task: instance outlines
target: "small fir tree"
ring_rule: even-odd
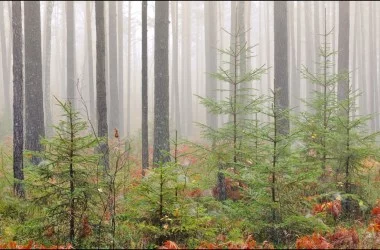
[[[73,246],[79,246],[80,239],[83,235],[83,221],[88,221],[88,216],[97,200],[96,171],[97,166],[100,156],[92,151],[97,144],[99,139],[90,134],[86,134],[87,127],[87,123],[79,117],[79,112],[75,111],[70,103],[64,103],[57,100],[63,111],[62,119],[57,127],[55,126],[55,136],[50,139],[42,139],[41,142],[45,149],[43,152],[34,154],[43,160],[37,168],[29,169],[31,175],[32,195],[34,203],[42,207],[46,215],[43,221],[42,225],[54,235],[52,242],[58,244],[70,242]]]
[[[216,73],[210,73],[211,77],[215,77],[227,86],[219,91],[229,91],[229,96],[224,99],[218,100],[199,96],[201,104],[205,106],[208,112],[218,115],[227,115],[230,117],[229,121],[216,128],[212,128],[203,124],[199,124],[203,131],[203,136],[212,141],[213,149],[211,153],[217,155],[213,158],[217,159],[218,171],[218,190],[219,200],[224,200],[227,198],[226,193],[225,169],[230,168],[236,173],[237,169],[248,164],[246,160],[252,156],[251,148],[254,143],[253,141],[245,137],[245,132],[254,130],[257,124],[253,118],[259,111],[260,104],[263,102],[262,96],[252,94],[252,89],[248,84],[255,80],[259,80],[262,74],[264,74],[267,70],[263,64],[260,68],[251,69],[247,69],[244,74],[240,74],[240,70],[241,65],[247,63],[239,61],[242,59],[247,60],[252,56],[250,56],[253,46],[248,46],[247,43],[239,43],[237,38],[235,41],[229,49],[219,49],[220,53],[232,59],[231,62],[221,62],[229,66],[225,69],[222,65]],[[243,35],[246,31],[238,29],[234,35],[226,31],[231,37],[238,38],[242,33]],[[242,53],[249,56],[242,57]]]

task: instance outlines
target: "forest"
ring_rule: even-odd
[[[0,1],[0,249],[380,249],[380,61],[380,3],[375,1]]]

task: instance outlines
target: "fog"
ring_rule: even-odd
[[[233,22],[243,25],[246,31],[244,34],[247,44],[254,47],[252,51],[254,56],[247,60],[247,68],[257,68],[263,65],[269,69],[259,80],[251,81],[249,86],[257,90],[259,94],[269,94],[274,87],[275,66],[274,31],[274,2],[266,1],[242,2],[244,13],[243,18],[238,9],[238,2],[218,1],[213,3],[210,9],[205,9],[206,2],[198,1],[182,2],[169,2],[169,56],[169,114],[170,134],[173,138],[175,129],[180,132],[180,136],[191,139],[200,139],[200,128],[195,123],[206,124],[206,108],[201,105],[197,96],[206,96],[207,84],[210,80],[207,64],[215,63],[218,68],[228,57],[207,53],[208,49],[227,49],[231,43],[231,36],[227,33],[233,30]],[[85,117],[87,108],[90,121],[96,125],[96,35],[94,2],[73,2],[73,17],[69,20],[70,15],[67,2],[40,2],[43,96],[45,108],[45,131],[60,119],[54,96],[63,101],[68,96]],[[108,122],[109,132],[117,128],[124,138],[138,137],[141,132],[142,104],[142,29],[141,2],[126,1],[114,3],[110,10],[111,2],[105,2],[104,16],[105,26],[105,72],[107,89]],[[327,41],[332,50],[339,50],[339,2],[290,2],[286,4],[287,12],[287,66],[289,89],[289,107],[294,108],[295,112],[303,111],[307,108],[299,99],[310,98],[307,81],[302,78],[300,71],[302,65],[315,70],[325,22],[328,31],[333,30]],[[376,2],[351,2],[349,8],[349,30],[349,69],[354,88],[363,92],[357,114],[375,114],[375,118],[368,125],[373,132],[379,128],[378,104],[379,53],[378,10],[380,5]],[[2,1],[0,7],[1,64],[0,93],[1,98],[0,117],[0,131],[3,138],[11,134],[12,128],[12,27],[11,2]],[[152,136],[154,116],[154,92],[155,80],[154,71],[155,1],[148,1],[147,11],[148,111],[149,136]],[[338,71],[339,53],[333,56],[334,65],[330,70],[334,72]],[[177,62],[173,63],[173,41],[178,43],[176,48],[178,55]],[[47,69],[50,69],[50,88],[45,87]],[[50,62],[46,60],[47,46],[50,40],[51,48]],[[74,85],[68,86],[68,71],[72,72]],[[218,116],[217,121],[219,125],[228,120],[228,116]],[[224,98],[228,93],[215,91],[215,98]],[[52,118],[48,120],[46,106],[50,106]],[[49,3],[52,5],[51,20],[47,16]],[[178,41],[174,41],[173,27],[177,27],[177,37]],[[223,87],[221,81],[217,80],[215,89]],[[47,34],[47,24],[51,25],[50,38]],[[74,41],[74,47],[70,49],[69,41]],[[67,30],[72,22],[73,30]],[[27,7],[22,3],[23,12]],[[69,97],[70,90],[75,96]],[[210,41],[209,33],[214,34]],[[25,43],[29,42],[25,37]]]

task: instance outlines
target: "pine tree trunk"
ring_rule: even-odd
[[[142,163],[143,175],[145,170],[149,168],[149,164],[148,131],[148,95],[147,91],[148,85],[148,73],[147,42],[147,1],[143,1],[142,4]]]
[[[372,120],[371,120],[373,131],[378,131],[378,97],[377,93],[378,89],[377,76],[377,63],[376,40],[376,13],[375,2],[369,2],[369,51],[370,64],[369,71],[370,87],[371,99],[372,101],[370,103],[372,107],[372,111],[371,114],[375,114]],[[349,5],[349,2],[346,4]]]
[[[182,110],[183,108],[182,116],[183,126],[182,124],[183,131],[186,136],[191,136],[192,132],[192,81],[191,74],[192,76],[191,57],[192,53],[191,46],[191,2],[186,2],[182,2],[182,31],[182,61],[183,65],[182,72],[182,80],[184,88],[183,95],[183,103]]]
[[[288,21],[289,25],[288,28],[290,34],[289,35],[289,43],[290,54],[289,58],[291,58],[289,65],[291,67],[289,80],[290,84],[290,89],[292,94],[290,99],[291,103],[290,106],[295,109],[296,112],[299,112],[300,101],[299,101],[301,97],[300,94],[300,85],[298,85],[297,78],[297,64],[296,55],[295,32],[295,27],[294,23],[295,17],[295,11],[294,13],[295,6],[294,2],[288,2]]]
[[[339,2],[339,31],[338,44],[339,42],[338,51],[338,73],[348,72],[349,68],[349,24],[350,26],[349,19],[349,2],[341,1],[343,2]],[[348,95],[348,85],[347,80],[341,80],[338,84],[338,100],[342,100],[347,99]]]
[[[33,151],[42,151],[42,146],[40,143],[40,138],[45,136],[44,122],[43,101],[42,74],[41,42],[41,32],[40,9],[40,2],[36,1],[26,1],[24,4],[24,16],[25,24],[24,28],[25,40],[25,82],[27,83],[25,86],[25,126],[26,130],[25,137],[25,149]],[[32,159],[33,164],[38,164],[40,160],[34,156]]]
[[[303,97],[302,96],[301,80],[301,75],[300,71],[301,67],[301,60],[302,48],[301,41],[302,37],[301,26],[301,2],[298,2],[294,5],[296,9],[297,7],[297,17],[296,21],[297,25],[297,57],[296,61],[297,69],[296,79],[295,81],[298,88],[295,95],[299,98]],[[300,101],[298,99],[299,108],[295,110],[301,111],[302,109],[302,105]]]
[[[306,66],[311,72],[315,68],[313,63],[314,59],[313,47],[313,36],[312,32],[311,19],[310,20],[311,14],[311,5],[310,7],[311,2],[309,2],[305,1],[304,3],[303,1],[304,6],[304,10],[305,30],[305,52],[306,62]],[[313,85],[309,83],[306,83],[306,101],[308,101],[312,98],[313,90]]]
[[[4,117],[8,118],[8,115],[9,117],[11,110],[10,103],[10,71],[8,62],[7,57],[7,53],[9,48],[7,48],[5,37],[6,32],[5,31],[5,24],[4,13],[5,9],[4,4],[5,2],[1,1],[0,4],[0,39],[1,51],[2,75],[2,79],[4,87],[4,109],[5,115]]]
[[[239,60],[239,71],[238,75],[241,77],[245,75],[246,73],[246,50],[242,48],[247,48],[246,45],[246,37],[245,16],[245,1],[238,1],[237,5],[238,11],[238,28],[239,50],[241,50]],[[243,105],[248,105],[248,100],[246,96],[245,95],[250,93],[241,90],[246,88],[248,87],[246,82],[244,82],[239,84],[239,90],[242,100]],[[249,118],[244,114],[238,116],[242,118],[243,119]]]
[[[288,118],[284,116],[281,112],[282,111],[289,108],[288,71],[288,45],[287,22],[287,3],[284,1],[274,1],[274,47],[275,62],[274,66],[275,74],[274,86],[274,90],[277,96],[275,105],[276,109],[280,110],[280,113],[278,119],[279,124],[275,127],[278,129],[278,133],[283,135],[288,134],[289,130],[289,122]]]
[[[95,105],[95,101],[94,82],[94,77],[93,70],[94,72],[93,59],[93,48],[92,23],[92,19],[91,2],[86,2],[86,24],[87,44],[88,66],[88,82],[89,90],[90,112],[90,118],[92,122],[96,121]]]
[[[178,133],[181,134],[181,120],[179,96],[178,69],[178,2],[176,1],[172,1],[171,4],[172,31],[172,42],[173,46],[172,53],[172,84],[174,101],[174,105],[172,105],[172,106],[175,111],[170,113],[175,117],[175,127]]]
[[[74,1],[66,1],[66,17],[67,31],[66,29],[67,35],[67,98],[72,104],[75,109],[76,106],[75,102],[76,78],[76,69],[75,34],[75,24],[74,5]]]
[[[118,34],[117,32],[118,40],[118,79],[119,105],[119,115],[118,113],[119,119],[119,128],[120,136],[124,136],[124,111],[123,113],[124,105],[124,74],[123,76],[124,69],[124,65],[123,61],[124,57],[124,42],[123,35],[124,37],[123,26],[123,1],[118,1],[117,11],[118,11],[117,15],[118,19]]]
[[[217,87],[217,80],[209,74],[217,72],[217,61],[216,63],[217,55],[217,49],[216,51],[217,46],[216,42],[217,34],[215,26],[216,22],[216,2],[210,1],[206,1],[204,3],[205,35],[205,50],[206,72],[206,94],[207,98],[216,99]],[[207,111],[207,125],[214,129],[217,127],[217,117],[213,114]]]
[[[128,45],[127,64],[127,101],[126,99],[127,105],[127,115],[126,119],[127,133],[127,137],[130,137],[131,127],[131,107],[130,109],[131,103],[131,33],[132,35],[131,28],[131,19],[132,21],[131,12],[131,7],[132,1],[129,1],[128,10]]]
[[[230,26],[231,24],[230,31],[231,32],[230,39],[230,48],[235,48],[235,46],[237,42],[236,36],[237,28],[237,5],[235,1],[231,1],[230,9],[231,13],[231,17]],[[234,77],[238,73],[235,71],[234,62],[234,57],[232,56],[230,56],[230,68],[231,76]],[[230,85],[230,94],[232,97],[233,93],[233,87],[234,86]],[[231,116],[229,118],[230,121],[233,121],[235,117]]]
[[[44,98],[45,104],[44,102],[46,118],[45,124],[46,132],[46,136],[52,136],[53,133],[52,128],[52,120],[50,94],[51,96],[50,89],[50,84],[51,50],[51,25],[52,15],[54,3],[53,1],[48,1],[46,9],[45,29],[44,48],[44,94],[45,100]]]
[[[104,13],[104,1],[96,1],[95,4],[96,36],[96,92],[97,113],[98,135],[99,137],[103,137],[107,140],[100,145],[100,151],[103,155],[102,160],[102,164],[107,171],[108,169],[108,144],[107,139],[108,135],[107,114],[106,86],[105,73],[105,39],[104,20],[105,22]]]
[[[155,18],[154,49],[154,61],[155,59],[154,68],[155,81],[154,96],[154,143],[153,162],[156,164],[162,162],[169,162],[170,158],[168,154],[170,152],[169,135],[169,81],[168,58],[168,54],[169,50],[168,46],[169,20],[168,21],[169,13],[169,1],[155,1]]]
[[[119,124],[119,103],[118,99],[119,95],[117,76],[118,78],[117,54],[117,45],[116,22],[116,1],[110,1],[108,5],[109,19],[108,25],[109,39],[108,48],[109,54],[108,52],[109,58],[109,79],[110,93],[110,97],[109,122],[109,135],[111,135],[114,129],[120,129]]]
[[[14,186],[14,194],[19,197],[24,197],[25,195],[24,189],[22,183],[18,182],[24,180],[23,167],[23,99],[23,53],[22,48],[23,44],[22,37],[21,1],[12,1],[12,13],[13,43],[13,169],[15,181]]]

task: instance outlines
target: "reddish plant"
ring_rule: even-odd
[[[89,223],[88,217],[86,214],[83,218],[82,223],[82,229],[80,235],[81,238],[84,238],[88,236],[92,233],[92,229]]]
[[[13,241],[7,242],[5,243],[0,241],[0,249],[73,249],[72,245],[70,244],[68,244],[64,246],[63,245],[57,246],[52,246],[48,247],[37,243],[33,241],[30,241],[26,244],[24,245],[16,243],[18,242]]]
[[[314,215],[318,213],[325,212],[326,212],[333,215],[334,219],[335,219],[341,214],[342,210],[341,201],[339,200],[334,200],[334,201],[322,203],[323,204],[315,204],[313,208],[313,213]]]
[[[186,197],[196,198],[197,197],[201,197],[202,195],[202,190],[199,188],[195,188],[193,189],[184,190],[183,192],[183,195]]]
[[[158,248],[159,249],[179,249],[178,245],[175,242],[168,240],[164,242],[163,245]]]
[[[334,248],[353,248],[357,248],[357,247],[359,243],[359,238],[358,234],[355,229],[338,228],[338,230],[337,230],[332,234],[327,235],[327,239],[330,241]]]
[[[371,214],[373,217],[369,226],[367,230],[373,232],[377,234],[380,234],[380,202],[378,202],[377,206],[372,209]]]
[[[239,243],[228,241],[226,241],[227,239],[225,235],[221,234],[220,233],[217,237],[217,242],[219,243],[202,242],[197,249],[255,249],[257,245],[257,244],[252,235],[248,236],[244,243]],[[263,249],[270,249],[274,249],[272,245],[268,242],[265,241],[263,244]],[[266,247],[267,248],[264,248],[264,243]]]
[[[248,187],[245,183],[239,180],[234,180],[233,178],[229,177],[225,177],[226,194],[227,198],[235,201],[237,200],[241,200],[243,197],[241,188],[242,189],[247,189]],[[216,186],[212,188],[212,194],[214,198],[220,197],[219,196],[219,188],[220,187]],[[237,175],[239,174],[239,172],[233,168],[229,168],[227,171]]]
[[[304,236],[300,238],[297,239],[296,244],[296,248],[299,249],[332,249],[333,247],[333,245],[328,242],[327,241],[327,240],[318,233],[314,233],[310,236]]]

